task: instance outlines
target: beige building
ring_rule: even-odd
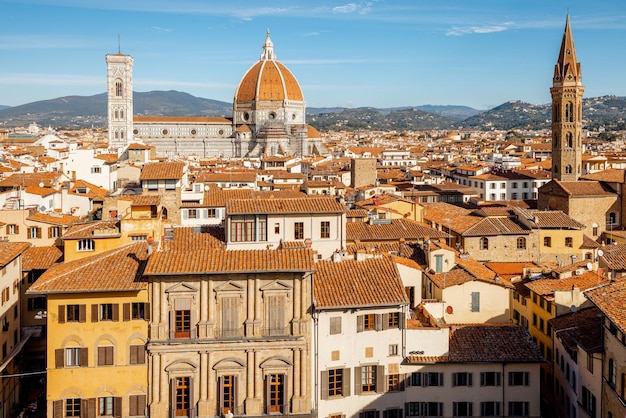
[[[253,416],[267,414],[282,416],[312,416],[312,371],[313,347],[311,343],[312,322],[311,309],[311,276],[314,270],[313,255],[310,249],[286,250],[222,250],[219,243],[194,246],[192,240],[177,241],[175,237],[164,249],[153,253],[144,274],[148,277],[152,304],[149,342],[148,383],[151,389],[148,411],[150,417],[194,416],[205,417],[228,414]]]

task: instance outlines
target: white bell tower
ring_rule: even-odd
[[[107,72],[107,105],[108,131],[109,147],[114,148],[124,147],[133,140],[133,98],[132,75],[133,60],[132,56],[121,54],[118,50],[117,54],[106,54]]]

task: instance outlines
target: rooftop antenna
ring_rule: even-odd
[[[118,54],[121,54],[121,46],[120,35],[118,32]]]

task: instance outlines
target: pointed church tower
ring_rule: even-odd
[[[133,60],[132,56],[121,54],[118,50],[117,54],[106,54],[107,74],[107,96],[108,130],[109,146],[113,148],[118,148],[126,146],[133,138],[133,98],[132,75]]]
[[[577,59],[568,14],[566,22],[563,38],[553,77],[553,85],[550,91],[552,99],[552,178],[561,181],[575,181],[581,176],[582,164],[582,104],[584,88],[582,84],[581,66]]]

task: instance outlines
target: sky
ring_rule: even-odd
[[[536,104],[550,103],[549,90],[568,12],[578,57],[581,64],[586,98],[607,95],[626,96],[626,0],[279,0],[268,1],[237,0],[0,0],[0,105],[13,106],[71,95],[88,96],[106,92],[106,54],[121,52],[134,57],[133,77],[134,91],[176,90],[209,99],[231,102],[242,76],[259,59],[268,29],[277,59],[289,68],[299,82],[308,107],[389,107],[431,105],[466,105],[483,111],[514,99]]]

